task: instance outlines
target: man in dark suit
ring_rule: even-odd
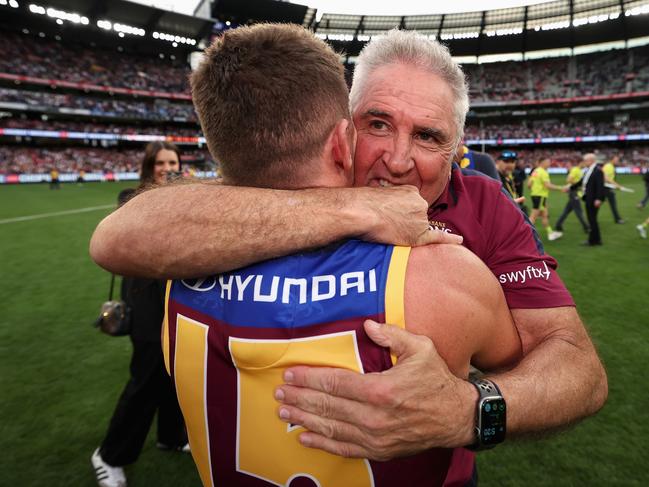
[[[597,161],[595,154],[589,153],[584,156],[584,161],[588,169],[584,177],[582,182],[586,207],[587,216],[590,228],[589,239],[582,244],[588,246],[602,245],[601,237],[597,219],[597,215],[600,207],[605,197],[604,175],[601,162]]]

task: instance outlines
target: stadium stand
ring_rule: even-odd
[[[46,174],[55,166],[60,173],[77,173],[81,170],[90,173],[128,173],[137,172],[141,157],[141,149],[110,149],[94,147],[85,148],[77,147],[38,147],[21,145],[13,146],[0,146],[0,175],[19,174]],[[184,166],[213,167],[213,162],[207,150],[201,149],[183,151],[181,160]]]
[[[601,95],[646,92],[649,85],[649,47],[644,46],[625,50],[618,50],[559,58],[516,62],[504,62],[485,64],[466,64],[464,68],[469,80],[471,98],[473,102],[518,101],[539,99],[566,98]]]
[[[0,61],[0,71],[20,75],[41,78],[64,80],[71,82],[92,83],[100,85],[152,91],[188,92],[187,71],[186,63],[173,59],[154,59],[129,53],[121,53],[117,56],[110,52],[76,44],[63,44],[57,41],[45,40],[41,38],[7,32],[1,32],[0,41],[7,51]]]
[[[41,173],[46,165],[61,161],[61,171],[85,168],[95,171],[133,170],[132,153],[150,140],[169,140],[196,154],[199,170],[216,166],[204,148],[204,142],[190,98],[188,84],[190,47],[170,49],[121,37],[106,38],[102,29],[46,25],[17,8],[17,22],[1,21],[0,38],[6,53],[0,59],[0,174]],[[618,43],[613,50],[539,59],[475,63],[479,56],[463,64],[470,85],[471,109],[467,118],[465,144],[496,154],[504,148],[515,148],[527,159],[549,156],[558,169],[578,159],[581,152],[596,150],[608,157],[618,153],[628,167],[639,167],[649,161],[649,43],[624,48]],[[415,27],[446,40],[454,53],[465,55],[492,51],[503,52],[503,44],[521,36],[495,35],[490,18],[507,17],[512,24],[526,26],[522,35],[530,48],[550,46],[559,47],[560,30],[553,30],[559,15],[565,15],[572,1],[558,0],[543,6],[489,12],[482,24],[469,14],[434,16],[393,17],[324,15],[319,22],[309,8],[302,22],[346,54],[345,63],[351,76],[354,55],[362,46],[361,39],[396,26]],[[612,40],[606,25],[624,25],[629,36],[638,30],[634,15],[619,16],[628,2],[601,0],[599,12],[608,12],[607,21],[601,21],[601,40]],[[222,13],[213,11],[214,19],[203,21],[203,39],[209,40],[207,25],[215,36],[227,26],[217,19]],[[588,17],[588,8],[574,3],[573,22]],[[233,26],[271,18],[236,18],[234,13],[228,13]],[[482,47],[471,46],[465,34],[478,29]],[[154,20],[163,14],[146,7]],[[573,29],[573,41],[579,43],[579,29]],[[537,37],[536,30],[542,31],[543,43]],[[444,25],[462,26],[454,30]]]

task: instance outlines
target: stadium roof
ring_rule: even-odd
[[[347,0],[287,0],[291,3],[305,4],[323,13],[330,13],[360,15],[394,15],[399,16],[408,15],[441,14],[490,10],[544,3],[554,0],[455,0],[451,2],[423,2],[419,0],[400,0],[396,2],[378,2],[374,0],[356,0],[351,2]]]
[[[209,32],[213,23],[212,20],[161,9],[124,0],[44,0],[40,2],[36,1],[33,3],[42,3],[49,7],[59,8],[66,11],[72,11],[92,19],[106,18],[113,23],[117,22],[146,29],[149,32],[169,32],[194,38],[202,38]]]

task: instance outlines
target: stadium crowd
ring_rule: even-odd
[[[522,62],[516,61],[480,64],[465,64],[463,68],[468,76],[472,102],[509,101],[587,96],[646,91],[649,84],[649,45],[625,50],[615,50],[574,56],[534,60]]]
[[[45,173],[55,166],[61,173],[75,173],[82,169],[88,172],[136,172],[142,151],[122,148],[68,147],[30,147],[22,145],[0,145],[0,174]],[[550,148],[517,149],[519,158],[530,170],[538,159],[551,158],[551,168],[567,168],[578,163],[583,155],[583,150],[554,147]],[[615,155],[620,156],[622,166],[633,166],[638,167],[649,163],[649,147],[638,145],[623,148],[601,147],[595,151],[609,161]],[[197,149],[189,150],[183,149],[182,162],[201,166],[214,167],[216,163],[206,149]],[[487,147],[486,151],[496,160],[502,150]]]
[[[464,66],[470,84],[472,102],[524,100],[641,91],[649,87],[649,45],[637,48],[569,57],[544,59],[522,62],[504,62]],[[18,117],[0,119],[0,128],[14,128],[130,135],[135,134],[193,137],[202,135],[193,106],[188,101],[172,101],[166,98],[137,99],[109,96],[53,92],[54,88],[40,86],[34,91],[13,87],[0,87],[0,107],[11,109],[11,104],[26,103],[28,111],[40,116],[41,120]],[[0,32],[0,41],[4,42],[6,51],[0,59],[0,72],[76,82],[88,82],[106,86],[178,93],[188,93],[187,79],[190,71],[188,64],[176,59],[144,57],[124,52],[109,51],[37,36],[35,32],[19,34]],[[0,173],[36,173],[48,171],[55,164],[61,172],[90,171],[136,171],[139,153],[128,148],[55,147],[49,148],[7,145],[0,147]],[[623,122],[597,121],[583,117],[528,119],[500,121],[492,118],[482,122],[475,118],[468,118],[465,139],[537,138],[648,133],[649,119],[635,119]],[[553,167],[569,166],[579,161],[583,149],[566,149],[554,146],[519,150],[520,157],[529,164],[542,157],[551,157]],[[649,148],[635,145],[622,148],[602,148],[607,158],[619,152],[625,165],[643,165],[649,158]],[[200,149],[193,152],[198,161],[212,161],[207,151]],[[70,112],[77,118],[73,121],[63,121],[50,114]],[[98,123],[97,118],[115,118],[109,123]],[[188,123],[184,126],[171,126],[169,122]],[[145,124],[128,123],[128,119]]]
[[[61,108],[87,110],[90,115],[104,117],[127,118],[160,121],[176,120],[197,123],[197,119],[191,104],[186,102],[171,102],[164,99],[157,99],[149,101],[138,101],[122,99],[93,97],[76,94],[63,94],[12,89],[6,88],[0,88],[0,102],[19,103],[26,104],[36,110],[48,110],[57,111]]]
[[[184,61],[165,58],[156,59],[129,53],[90,48],[85,46],[50,39],[35,37],[28,32],[21,35],[8,32],[0,32],[0,42],[3,46],[3,55],[0,59],[0,72],[43,78],[65,80],[71,82],[88,82],[99,85],[121,87],[154,91],[188,92],[187,76],[190,68]]]
[[[645,91],[649,85],[649,45],[625,50],[616,50],[566,57],[540,59],[521,62],[517,61],[463,65],[469,81],[472,102],[511,101],[586,96]],[[191,69],[185,62],[177,59],[143,57],[131,53],[102,50],[26,34],[2,32],[0,38],[5,47],[5,55],[0,58],[0,72],[76,82],[88,82],[100,85],[176,93],[185,93],[189,91],[187,79]]]
[[[65,148],[13,146],[0,146],[0,174],[48,173],[51,169],[55,168],[61,173],[76,173],[80,171],[105,173],[112,172],[138,172],[142,153],[141,149],[121,149],[89,148],[69,147]],[[183,151],[181,158],[182,163],[194,166],[211,167],[215,165],[207,150],[200,149],[189,151]]]
[[[476,125],[474,120],[468,122],[465,128],[465,138],[470,139],[528,138],[590,136],[647,133],[649,129],[649,120],[632,120],[622,123],[606,121],[595,121],[583,118],[565,120],[559,119],[530,120],[523,119],[515,123],[490,122],[481,126]]]
[[[13,118],[0,118],[0,129],[4,128],[59,131],[97,133],[105,133],[119,135],[133,135],[137,134],[188,137],[201,137],[202,133],[199,126],[195,127],[180,127],[172,125],[137,125],[90,123],[78,121],[48,120]]]

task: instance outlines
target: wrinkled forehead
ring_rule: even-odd
[[[370,71],[358,87],[359,93],[357,105],[352,108],[356,111],[359,106],[376,96],[389,94],[404,99],[412,95],[424,103],[438,100],[442,97],[452,104],[453,96],[451,88],[439,75],[421,67],[406,63],[395,62],[378,67]]]

